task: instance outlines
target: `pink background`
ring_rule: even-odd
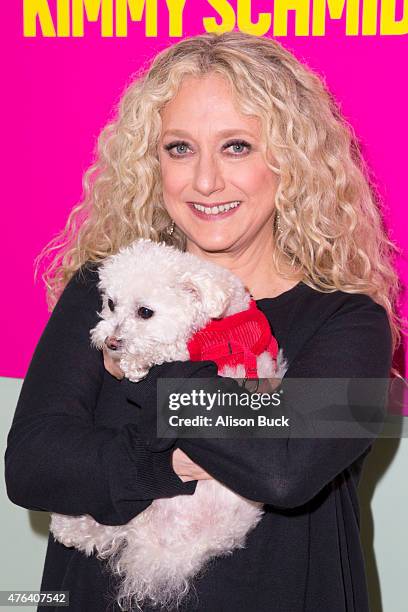
[[[46,308],[44,287],[41,281],[33,282],[33,260],[42,248],[64,226],[69,210],[80,200],[82,174],[92,161],[97,136],[109,117],[132,73],[161,49],[178,40],[167,38],[167,9],[160,13],[157,38],[144,38],[144,23],[130,23],[128,38],[101,39],[98,24],[86,25],[86,36],[82,39],[23,38],[22,2],[9,2],[0,40],[5,67],[6,87],[2,87],[3,125],[2,169],[4,173],[2,187],[4,201],[3,258],[2,332],[7,349],[0,352],[0,376],[24,378],[34,349],[49,315]],[[406,121],[407,81],[406,76],[407,36],[344,36],[345,27],[343,20],[328,24],[325,38],[287,36],[279,40],[301,60],[324,77],[329,87],[341,104],[344,115],[356,130],[386,207],[386,220],[394,239],[404,251],[398,265],[405,281],[408,275],[406,255],[407,238],[406,175],[408,130]],[[183,36],[203,33],[202,17],[216,15],[206,1],[196,1],[186,3]],[[395,364],[406,373],[405,351],[399,350]],[[271,11],[271,1],[252,2],[257,11]],[[404,297],[400,306],[403,314],[408,315],[408,301]],[[290,18],[288,31],[293,31],[293,22]]]

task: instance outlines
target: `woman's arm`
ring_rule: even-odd
[[[104,374],[102,354],[90,345],[89,331],[98,321],[97,311],[102,308],[97,287],[98,277],[96,270],[82,268],[83,275],[78,271],[68,284],[54,310],[38,344],[23,384],[10,432],[5,457],[5,471],[7,491],[12,502],[29,509],[42,510],[74,515],[91,514],[100,524],[124,524],[148,506],[153,499],[194,493],[196,482],[184,483],[173,471],[171,461],[173,449],[168,448],[162,452],[153,452],[139,436],[135,424],[129,424],[120,429],[94,426],[93,417]],[[172,363],[162,367],[163,375],[172,376]],[[191,375],[206,365],[196,363],[191,365]],[[214,372],[215,365],[208,370]]]
[[[264,439],[212,439],[206,438],[178,439],[176,445],[196,463],[218,480],[245,497],[282,508],[293,508],[306,503],[369,448],[377,435],[368,431],[365,437],[301,438],[290,437],[290,429],[287,437]],[[330,419],[331,410],[345,402],[343,393],[337,385],[326,386],[324,405],[319,394],[321,387],[313,383],[304,385],[300,393],[290,392],[290,379],[345,378],[373,378],[372,384],[365,387],[365,399],[371,406],[371,415],[384,416],[387,386],[392,354],[390,328],[385,310],[365,295],[354,295],[341,306],[311,339],[303,349],[301,354],[290,366],[285,376],[287,387],[282,404],[285,414],[305,416],[316,406],[326,406],[326,414]],[[215,376],[214,386],[228,392],[240,392],[239,384],[231,379]],[[134,401],[139,389],[127,382],[129,395]],[[346,406],[345,412],[352,412],[352,406]],[[204,371],[195,376],[208,376]],[[355,429],[361,431],[356,421]],[[350,422],[351,431],[354,425]]]
[[[292,508],[300,506],[309,501],[340,473],[364,453],[376,438],[368,432],[366,437],[332,438],[286,438],[238,440],[196,439],[180,439],[177,444],[194,461],[215,477],[245,497],[283,508]],[[372,409],[371,414],[384,416],[387,389],[384,381],[389,377],[392,356],[390,328],[385,310],[364,296],[344,305],[312,339],[286,373],[285,379],[295,378],[382,378],[365,388],[365,396]],[[295,414],[299,405],[304,407],[299,411],[305,415],[315,405],[323,406],[318,394],[319,385],[310,384],[309,390],[306,384],[297,398],[294,394],[282,401],[287,412]],[[330,408],[340,405],[344,399],[343,394],[336,385],[331,385],[325,397],[326,415],[330,416]],[[356,422],[356,431],[360,428]]]

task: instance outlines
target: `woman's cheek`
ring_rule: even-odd
[[[178,200],[182,198],[183,191],[185,190],[191,180],[191,172],[186,169],[180,168],[163,167],[162,170],[162,180],[163,194]]]

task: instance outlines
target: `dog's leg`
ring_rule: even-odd
[[[218,373],[221,376],[233,378],[245,378],[245,367],[243,364],[239,364],[236,366],[231,366],[227,365],[220,369]]]
[[[263,378],[282,379],[288,368],[288,364],[283,354],[283,350],[280,349],[277,356],[277,360],[274,360],[270,353],[266,351],[260,354],[257,358],[257,366],[258,378]]]

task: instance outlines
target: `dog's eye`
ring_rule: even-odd
[[[115,307],[113,300],[109,298],[108,301],[108,305],[109,309],[113,312]]]
[[[142,306],[143,307],[139,307],[137,311],[138,316],[144,319],[147,319],[153,316],[154,312],[154,311],[146,307]]]

